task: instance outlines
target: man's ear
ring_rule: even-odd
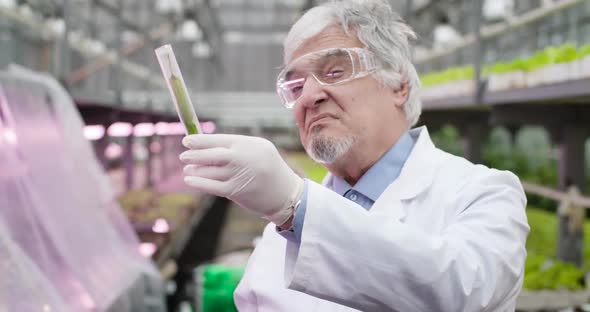
[[[409,93],[409,89],[408,84],[407,82],[402,82],[399,87],[395,90],[393,90],[395,101],[395,105],[400,108],[403,107],[404,103],[407,101]]]

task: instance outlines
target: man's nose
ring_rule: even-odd
[[[309,75],[304,84],[301,95],[299,99],[299,104],[306,108],[311,108],[316,106],[322,103],[327,100],[328,96],[323,87],[317,80],[313,75]]]

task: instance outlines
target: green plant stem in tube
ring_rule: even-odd
[[[175,98],[177,102],[180,117],[186,129],[188,134],[199,134],[198,128],[193,118],[194,113],[191,106],[187,93],[183,85],[181,80],[172,73],[169,79]],[[168,60],[170,64],[172,63],[168,55]],[[172,68],[172,65],[169,66]]]
[[[179,109],[180,117],[183,123],[187,130],[188,134],[198,134],[199,132],[197,127],[192,117],[194,113],[192,111],[188,100],[188,96],[182,85],[181,81],[177,76],[171,75],[170,79],[170,83],[172,87]]]

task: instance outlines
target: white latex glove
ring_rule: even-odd
[[[258,214],[277,225],[283,225],[293,214],[293,207],[301,196],[304,183],[302,178],[296,175],[283,160],[275,147],[270,141],[258,137],[223,134],[199,134],[185,136],[182,142],[184,146],[191,149],[180,154],[180,160],[187,164],[184,168],[185,183],[202,191],[227,198],[245,208]]]

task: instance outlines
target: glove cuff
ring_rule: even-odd
[[[304,180],[297,176],[296,183],[291,194],[286,202],[283,207],[272,215],[266,216],[264,218],[272,222],[278,226],[283,224],[288,221],[291,216],[293,216],[295,207],[300,200],[304,189]]]

